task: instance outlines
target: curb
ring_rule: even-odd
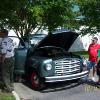
[[[12,91],[12,95],[14,96],[16,100],[21,100],[18,94],[14,91]]]

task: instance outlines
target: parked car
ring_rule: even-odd
[[[47,36],[47,34],[31,34],[29,37],[29,41],[31,45],[37,45],[43,38]]]
[[[43,87],[45,83],[51,83],[65,81],[77,79],[80,79],[86,77],[88,74],[88,72],[86,64],[86,60],[82,57],[78,55],[76,55],[70,52],[68,52],[69,49],[75,40],[78,36],[78,34],[74,32],[66,30],[57,30],[59,31],[55,31],[50,34],[42,36],[42,37],[36,34],[35,36],[31,38],[31,41],[35,39],[36,41],[36,37],[39,42],[35,43],[34,46],[30,44],[29,49],[26,45],[26,48],[25,45],[15,49],[15,66],[14,73],[17,75],[25,75],[25,77],[31,85],[34,90],[38,90],[42,88]]]

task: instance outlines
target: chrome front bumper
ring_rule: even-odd
[[[83,72],[75,74],[63,76],[57,76],[45,77],[45,82],[53,82],[64,81],[76,79],[80,78],[84,78],[84,77],[88,76],[89,72],[87,71],[83,71]]]

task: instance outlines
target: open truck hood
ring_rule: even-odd
[[[68,50],[75,40],[75,39],[80,35],[76,33],[71,31],[65,30],[59,30],[57,31],[51,32],[50,34],[45,37],[43,37],[45,38],[41,40],[43,41],[40,41],[38,45],[35,47],[37,48],[45,46],[53,46],[60,47],[68,51]]]

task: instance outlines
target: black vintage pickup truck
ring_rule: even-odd
[[[70,47],[78,36],[78,34],[74,32],[66,30],[58,30],[56,31],[55,31],[50,34],[46,35],[40,34],[36,34],[29,37],[29,44],[26,46],[19,46],[19,47],[15,49],[15,67],[14,72],[17,76],[17,74],[25,75],[25,79],[27,79],[30,83],[33,89],[38,90],[42,88],[43,84],[48,83],[58,82],[71,80],[84,78],[85,77],[88,75],[88,72],[86,64],[86,60],[84,60],[84,58],[78,55],[76,55],[68,51]]]

